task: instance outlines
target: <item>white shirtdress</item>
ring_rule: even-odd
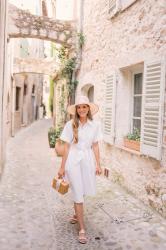
[[[96,191],[96,162],[93,150],[92,149],[92,144],[101,140],[102,136],[100,124],[96,121],[89,120],[82,126],[80,123],[78,130],[78,143],[73,143],[73,136],[72,119],[66,123],[61,135],[60,139],[66,142],[70,143],[70,147],[68,156],[66,161],[65,168],[65,178],[69,181],[73,196],[74,202],[79,203],[84,202],[84,195],[95,195]]]

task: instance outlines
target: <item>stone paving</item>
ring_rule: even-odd
[[[97,187],[98,193],[96,197],[87,197],[85,203],[85,219],[88,237],[88,244],[82,245],[77,242],[77,225],[72,225],[67,221],[73,212],[70,192],[64,196],[61,195],[51,188],[51,183],[52,179],[57,172],[60,162],[60,158],[56,157],[54,150],[48,147],[47,135],[47,131],[51,124],[51,120],[40,120],[28,127],[21,130],[15,137],[10,139],[8,143],[7,156],[7,160],[3,175],[0,184],[0,250],[13,250],[17,249],[22,250],[76,250],[80,249],[87,250],[151,250],[155,249],[162,250],[166,249],[166,221],[154,211],[147,207],[116,184],[112,183],[104,177],[97,177]]]

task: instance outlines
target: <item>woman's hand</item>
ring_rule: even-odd
[[[60,168],[58,172],[58,177],[61,178],[65,175],[65,169],[61,167]]]
[[[102,170],[100,166],[96,166],[96,175],[101,175],[102,174]]]

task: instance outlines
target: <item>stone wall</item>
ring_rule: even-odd
[[[16,111],[14,115],[14,133],[18,132],[20,130],[21,126],[21,113],[23,112],[19,111]]]
[[[3,1],[0,1],[0,45],[0,91],[0,176],[1,174],[3,169],[5,158],[6,140],[5,132],[6,134],[5,128],[6,126],[5,121],[6,123],[5,117],[5,113],[4,108],[6,105],[6,101],[5,97],[7,96],[6,87],[5,89],[6,76],[7,56],[7,1],[5,0],[1,0]]]
[[[163,145],[163,157],[162,164],[158,161],[149,157],[142,156],[138,153],[134,153],[121,147],[122,139],[129,129],[130,110],[129,97],[129,89],[130,81],[129,76],[130,70],[144,65],[144,61],[152,61],[160,59],[165,55],[166,47],[166,23],[163,17],[166,12],[164,0],[159,1],[153,0],[137,0],[131,6],[116,14],[112,19],[108,13],[108,1],[92,0],[92,1],[84,0],[84,13],[83,32],[86,38],[82,53],[82,58],[81,67],[78,75],[79,85],[77,91],[78,95],[86,84],[94,84],[94,100],[100,107],[100,112],[95,118],[103,120],[104,116],[104,101],[105,77],[113,71],[116,71],[118,78],[117,95],[116,100],[115,143],[112,147],[104,143],[102,146],[102,151],[101,155],[103,167],[110,167],[110,178],[120,183],[139,198],[159,211],[164,216],[166,216],[165,196],[166,178],[166,174],[165,170],[166,164],[166,151],[165,142]],[[164,127],[164,140],[166,143],[166,124]]]

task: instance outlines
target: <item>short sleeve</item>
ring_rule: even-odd
[[[71,121],[68,121],[65,125],[60,137],[61,140],[66,142],[71,143],[73,139],[73,136],[72,123]]]
[[[96,126],[95,133],[93,140],[93,143],[101,141],[103,139],[103,135],[100,122],[96,122]]]

